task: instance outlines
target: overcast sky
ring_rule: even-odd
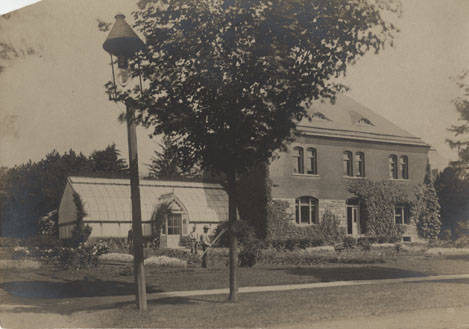
[[[109,57],[101,47],[107,34],[97,31],[97,18],[111,22],[116,13],[121,12],[129,16],[136,7],[136,0],[43,0],[35,4],[16,11],[7,19],[0,22],[0,36],[23,48],[31,46],[38,52],[33,56],[29,56],[2,64],[7,66],[0,75],[0,166],[12,166],[30,160],[37,161],[53,149],[63,152],[72,149],[88,154],[96,149],[103,149],[107,144],[116,143],[123,156],[127,157],[126,127],[117,121],[117,116],[123,109],[108,100],[104,92],[104,83],[110,79]],[[454,159],[455,155],[444,142],[451,135],[445,130],[456,121],[457,116],[451,102],[459,92],[451,78],[469,66],[469,0],[402,0],[404,13],[399,25],[401,31],[393,47],[377,55],[368,55],[350,68],[344,82],[352,88],[348,95],[401,127],[422,138],[431,145],[446,159]],[[149,132],[139,127],[139,157],[143,172],[158,142],[147,137]]]

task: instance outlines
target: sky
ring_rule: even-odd
[[[108,54],[101,48],[107,34],[97,30],[97,18],[111,23],[118,12],[124,13],[131,24],[131,13],[136,7],[136,0],[43,0],[35,4],[13,12],[6,19],[0,21],[0,35],[21,48],[34,47],[36,54],[1,63],[5,68],[0,74],[0,166],[14,166],[30,160],[38,161],[54,148],[61,153],[70,149],[88,154],[115,142],[123,157],[127,157],[126,127],[116,119],[124,109],[108,100],[104,92],[104,85],[111,77]],[[449,159],[455,159],[456,155],[444,141],[452,135],[446,129],[458,120],[452,101],[460,93],[452,77],[469,67],[469,0],[403,0],[403,17],[397,22],[400,30],[393,48],[388,48],[377,55],[369,54],[350,67],[343,82],[351,88],[348,95],[394,123],[421,138],[435,149],[439,155],[432,157],[436,167],[443,167]],[[158,140],[148,138],[151,131],[138,127],[139,163],[143,174],[158,144]],[[19,3],[25,1],[6,1]]]

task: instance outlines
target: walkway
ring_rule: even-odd
[[[441,275],[421,277],[416,277],[392,279],[341,281],[300,284],[284,285],[262,286],[243,287],[239,288],[239,293],[269,292],[276,291],[283,291],[322,288],[332,287],[355,286],[362,285],[385,284],[412,282],[439,281],[459,280],[464,279],[469,279],[469,274],[460,274],[456,275]],[[186,297],[208,295],[228,294],[229,290],[225,288],[223,289],[197,290],[152,293],[147,295],[147,299],[157,299],[175,297]]]

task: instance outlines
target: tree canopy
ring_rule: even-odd
[[[306,115],[305,105],[320,99],[334,100],[335,93],[346,88],[336,78],[346,73],[347,67],[369,51],[379,52],[387,44],[391,45],[397,29],[389,18],[400,13],[399,3],[388,0],[269,0],[172,0],[160,1],[140,0],[139,9],[134,13],[135,27],[146,38],[146,47],[130,63],[131,75],[143,77],[143,91],[139,86],[118,91],[114,100],[125,104],[136,111],[137,120],[144,125],[154,127],[154,133],[176,137],[177,147],[187,164],[199,163],[203,169],[224,176],[229,199],[230,245],[230,300],[236,301],[237,238],[235,234],[237,178],[260,163],[265,162],[292,137],[297,121]],[[115,91],[110,81],[107,85],[109,95]]]
[[[456,98],[453,102],[457,111],[459,116],[458,123],[453,125],[448,129],[454,134],[454,138],[447,140],[451,148],[456,149],[458,153],[458,160],[453,162],[451,165],[455,167],[459,167],[464,178],[469,178],[469,70],[465,70],[456,78],[456,82],[461,91],[460,96]]]
[[[200,162],[203,167],[223,172],[232,171],[242,172],[259,162],[267,160],[291,135],[296,121],[306,114],[304,104],[320,99],[333,99],[336,92],[346,87],[332,79],[345,73],[347,66],[369,51],[379,52],[386,44],[391,44],[397,29],[386,17],[387,13],[399,14],[398,4],[387,1],[323,1],[262,1],[258,0],[242,1],[199,1],[173,0],[141,3],[142,9],[134,13],[135,26],[146,38],[147,47],[131,64],[134,75],[141,73],[144,80],[143,96],[137,88],[120,91],[116,100],[126,102],[137,108],[137,117],[144,125],[153,126],[155,134],[178,135],[178,147],[184,151],[186,161]]]
[[[106,149],[94,152],[88,157],[73,150],[60,154],[54,150],[46,155],[44,159],[37,162],[30,161],[24,164],[8,169],[3,169],[0,178],[0,222],[2,226],[2,235],[27,236],[35,233],[38,228],[38,222],[39,218],[58,208],[66,182],[67,177],[74,175],[125,177],[127,174],[125,161],[119,158],[119,152],[114,145],[110,145]]]

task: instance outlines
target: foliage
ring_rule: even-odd
[[[37,162],[30,162],[8,169],[0,178],[0,188],[4,191],[0,195],[2,234],[10,236],[30,236],[38,231],[38,220],[49,212],[59,208],[60,202],[65,186],[67,177],[75,175],[98,176],[122,176],[122,161],[118,157],[111,156],[113,152],[118,152],[113,145],[102,151],[96,151],[89,157],[71,150],[63,154],[53,151],[47,154],[44,159]],[[112,157],[119,163],[112,167],[109,163]],[[105,168],[118,171],[102,172]],[[101,161],[106,162],[101,165]]]
[[[73,249],[78,247],[88,240],[92,230],[90,226],[84,224],[83,218],[87,215],[84,209],[83,203],[79,194],[73,192],[73,201],[75,205],[76,211],[76,224],[73,228],[71,232],[71,237],[68,242]]]
[[[269,242],[278,241],[284,241],[291,240],[288,243],[304,245],[308,243],[308,246],[319,245],[323,243],[324,238],[318,225],[304,226],[299,226],[295,225],[293,215],[287,212],[288,206],[288,202],[276,200],[271,200],[268,205],[267,236],[266,240]]]
[[[58,239],[58,212],[57,210],[53,210],[46,215],[40,218],[39,223],[39,232],[38,232],[41,236],[54,237]]]
[[[153,214],[151,220],[151,231],[152,239],[154,242],[154,246],[155,248],[159,248],[159,243],[161,236],[161,230],[164,224],[167,217],[171,212],[170,206],[168,202],[163,202],[158,205]]]
[[[348,1],[345,7],[341,1],[267,1],[256,0],[238,1],[228,0],[216,1],[206,0],[196,1],[175,0],[162,3],[147,2],[134,14],[135,26],[145,37],[148,46],[129,63],[132,76],[142,75],[145,87],[143,91],[138,87],[118,91],[114,100],[135,108],[139,122],[154,128],[154,134],[177,136],[176,146],[184,156],[182,160],[186,165],[200,164],[203,169],[224,175],[230,204],[229,221],[231,226],[236,220],[236,205],[237,179],[260,163],[265,162],[292,137],[297,121],[306,115],[305,104],[321,99],[334,100],[335,93],[346,88],[342,85],[331,80],[345,73],[347,66],[371,50],[377,52],[392,41],[397,28],[387,20],[392,13],[398,13],[400,7],[391,1],[359,0]],[[230,282],[230,296],[236,299],[234,276],[236,239],[233,235],[230,246],[232,255]],[[113,83],[109,82],[107,87],[109,95],[113,90]]]
[[[465,223],[469,222],[469,179],[465,178],[464,170],[455,166],[449,166],[436,176],[434,185],[441,207],[441,224],[442,232],[449,232],[450,238],[455,239],[463,235],[461,228]]]
[[[93,171],[97,173],[108,174],[114,174],[114,177],[128,177],[128,168],[125,160],[120,157],[120,152],[117,148],[115,144],[112,144],[107,146],[104,150],[99,150],[95,151],[90,155],[89,159],[91,160],[92,164]]]
[[[456,149],[458,153],[458,160],[451,163],[451,167],[459,169],[462,178],[466,180],[469,179],[469,139],[468,141],[469,133],[469,70],[465,70],[455,79],[457,85],[460,89],[461,93],[453,102],[457,111],[459,116],[458,124],[452,125],[449,129],[454,135],[454,139],[448,139],[447,141],[451,148]]]
[[[347,249],[351,249],[355,247],[356,247],[358,242],[356,238],[350,236],[346,236],[343,241],[344,248]]]
[[[253,228],[249,222],[245,220],[239,220],[233,225],[231,230],[238,240],[241,245],[248,244],[253,240],[257,239],[256,238]],[[225,233],[217,240],[216,245],[223,247],[229,247],[229,241],[230,235],[229,233],[230,229],[230,225],[228,222],[224,222],[217,226],[213,235],[214,237],[219,235],[225,229]]]
[[[441,222],[440,221],[440,206],[436,192],[433,183],[428,174],[424,184],[417,186],[416,198],[412,206],[412,217],[416,220],[417,228],[419,235],[424,238],[433,240],[438,238],[440,231]]]
[[[151,163],[148,165],[149,171],[148,178],[163,179],[192,178],[199,176],[195,168],[186,166],[182,160],[183,157],[170,136],[164,136],[162,144],[160,144],[161,151],[155,151],[155,156],[151,159]]]
[[[341,229],[339,220],[336,215],[331,212],[330,210],[326,210],[323,215],[319,224],[319,228],[326,243],[331,244],[338,242],[343,240],[345,232]]]
[[[361,211],[366,219],[366,234],[375,237],[386,237],[391,242],[400,240],[403,232],[402,228],[394,222],[394,209],[396,204],[410,204],[411,200],[408,196],[408,194],[401,186],[394,182],[380,181],[360,180],[352,183],[348,186],[348,190],[359,199]]]
[[[310,252],[302,250],[286,251],[279,251],[275,249],[263,249],[259,257],[259,262],[265,264],[292,265],[309,265],[333,263],[356,264],[365,264],[384,263],[386,256],[382,251],[367,251],[365,252],[358,249],[349,250],[339,253],[334,252],[322,253]]]

